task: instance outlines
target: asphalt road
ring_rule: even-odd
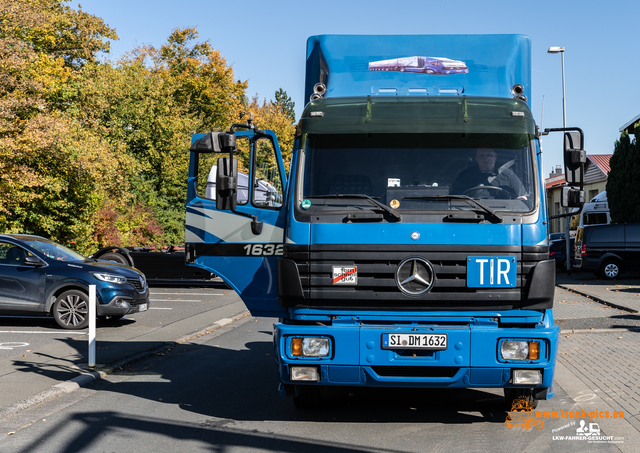
[[[231,291],[225,288],[156,288],[152,287],[150,291],[150,307],[148,311],[129,315],[117,321],[98,321],[97,328],[97,338],[102,338],[109,330],[110,336],[115,334],[114,341],[125,337],[141,325],[151,325],[161,327],[191,316],[237,301],[237,296]],[[82,340],[87,334],[87,330],[73,331],[59,328],[52,317],[40,316],[0,316],[0,359],[13,356],[18,352],[28,353],[32,351],[41,349],[47,345],[62,341]]]
[[[243,452],[360,452],[488,451],[497,452],[530,451],[620,451],[616,444],[590,444],[556,439],[558,435],[576,435],[576,425],[570,419],[542,417],[540,430],[505,426],[506,414],[501,390],[457,389],[338,389],[329,396],[324,407],[310,411],[296,410],[291,400],[279,395],[272,343],[272,319],[244,316],[220,328],[127,365],[86,386],[44,401],[0,421],[0,452],[113,452],[133,450],[137,452],[194,451]],[[109,338],[98,351],[98,360],[112,352],[119,337],[135,347],[149,348],[137,332],[156,328],[176,335],[218,306],[223,310],[238,303],[238,297],[226,288],[153,288],[152,309],[116,323],[99,325],[98,337]],[[562,335],[560,360],[556,371],[556,393],[553,399],[540,402],[537,411],[576,411],[587,405],[620,409],[620,402],[601,399],[567,365],[579,362],[572,351],[590,337],[571,344],[572,335]],[[86,335],[61,331],[49,320],[0,319],[0,342],[29,342],[28,348],[44,350],[66,342],[76,354]],[[566,290],[556,291],[555,317],[563,329],[582,322],[586,327],[607,318],[628,317],[629,313],[610,308]],[[625,436],[624,451],[634,451],[635,429],[618,421],[599,421],[604,433]],[[46,374],[47,367],[18,370]]]
[[[77,391],[25,411],[10,419],[12,426],[4,425],[5,434],[0,441],[0,451],[29,452],[137,451],[142,452],[186,451],[253,452],[365,452],[487,451],[498,452],[529,451],[575,451],[576,443],[553,440],[553,431],[567,424],[568,420],[546,420],[545,429],[506,428],[504,402],[501,391],[457,390],[408,390],[370,389],[355,391],[346,389],[333,395],[324,408],[312,411],[297,411],[290,400],[277,394],[277,378],[271,342],[273,320],[246,317],[222,329],[178,346],[161,356],[153,356]],[[540,403],[539,410],[577,410],[577,405],[558,387],[554,399]],[[613,444],[589,445],[589,451],[619,451]]]

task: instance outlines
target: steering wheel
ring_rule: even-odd
[[[508,199],[514,199],[514,197],[512,193],[508,190],[498,186],[486,185],[479,185],[470,188],[464,191],[462,195],[467,195],[471,192],[477,190],[481,190],[486,189],[491,190],[495,190],[502,193],[507,195]]]

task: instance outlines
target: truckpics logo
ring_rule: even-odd
[[[398,267],[396,273],[396,283],[399,289],[406,294],[411,295],[419,295],[431,290],[435,277],[435,272],[432,266],[427,260],[420,258],[408,258],[401,262]]]
[[[451,74],[465,74],[469,72],[465,62],[438,57],[413,56],[407,57],[369,62],[369,71],[389,71],[408,72],[426,74],[448,75]]]
[[[516,398],[512,404],[511,413],[506,416],[505,425],[508,428],[512,428],[516,426],[526,429],[530,429],[534,427],[541,430],[544,426],[544,421],[536,419],[533,409],[533,403],[524,398]]]

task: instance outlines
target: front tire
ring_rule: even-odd
[[[120,264],[129,265],[129,263],[125,256],[119,253],[113,252],[109,252],[99,256],[98,260],[99,259],[102,260],[115,262]]]
[[[57,297],[52,309],[54,318],[58,325],[64,329],[83,329],[87,327],[89,322],[88,313],[88,296],[83,292],[76,290],[71,290],[63,293]]]

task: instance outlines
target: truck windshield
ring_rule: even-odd
[[[425,211],[478,210],[478,203],[483,211],[530,212],[534,204],[534,177],[530,145],[532,137],[527,134],[495,134],[429,133],[419,134],[370,133],[366,134],[307,134],[303,140],[305,144],[302,155],[302,198],[311,200],[312,207],[324,210],[372,207],[364,197],[336,197],[335,195],[366,195],[397,211]],[[471,204],[467,198],[478,201]]]

